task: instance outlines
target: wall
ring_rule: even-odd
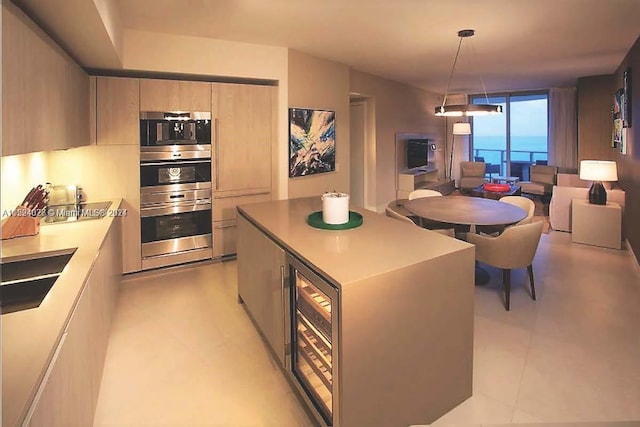
[[[289,50],[288,81],[289,85],[288,92],[289,96],[288,103],[289,108],[306,108],[332,110],[336,112],[336,171],[288,179],[288,198],[294,198],[315,195],[334,190],[348,193],[350,188],[349,171],[349,160],[350,150],[349,137],[350,115],[349,96],[349,68],[345,65],[311,56],[294,50]]]
[[[623,71],[630,66],[632,71],[631,80],[632,94],[631,98],[632,104],[631,126],[628,130],[627,137],[627,155],[616,153],[619,183],[626,191],[625,203],[625,217],[632,220],[625,221],[625,234],[637,261],[640,259],[640,221],[636,220],[640,217],[640,36],[636,41],[615,73],[614,85],[615,89],[622,87]],[[613,90],[609,95],[610,102],[613,102]]]
[[[611,108],[613,100],[614,84],[613,76],[609,75],[582,77],[578,79],[578,161],[586,159],[615,160],[615,152],[611,148],[612,123],[611,116]]]
[[[47,181],[47,160],[47,153],[43,152],[9,156],[5,156],[1,158],[1,178],[0,205],[2,212],[2,218],[5,218],[7,211],[12,210],[22,202],[24,198],[31,189],[39,184],[44,185]]]
[[[395,199],[396,189],[396,146],[395,142],[397,133],[423,134],[433,139],[439,151],[444,148],[445,119],[434,116],[434,109],[441,101],[437,95],[411,86],[352,69],[350,73],[350,91],[355,92],[364,97],[370,97],[376,101],[371,104],[375,106],[375,141],[376,149],[374,165],[369,165],[375,172],[375,204],[377,212],[383,212],[388,203]],[[441,156],[442,150],[436,153]]]

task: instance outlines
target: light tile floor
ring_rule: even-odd
[[[511,311],[505,312],[501,296],[500,271],[488,268],[493,278],[488,285],[476,288],[474,359],[474,393],[472,397],[434,422],[434,426],[498,424],[621,421],[640,420],[640,272],[629,252],[570,243],[571,234],[553,231],[542,238],[534,264],[538,301],[530,300],[524,269],[513,272]],[[307,426],[311,422],[236,298],[236,262],[230,261],[137,276],[124,279],[115,315],[95,419],[95,426]]]

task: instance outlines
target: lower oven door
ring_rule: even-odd
[[[211,199],[199,200],[142,206],[141,211],[141,232],[142,258],[170,255],[203,248],[212,248],[212,222]]]

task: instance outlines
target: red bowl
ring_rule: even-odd
[[[508,184],[487,183],[486,183],[483,186],[484,190],[494,192],[506,192],[510,190],[510,185]]]

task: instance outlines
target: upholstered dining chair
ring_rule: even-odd
[[[503,286],[505,294],[505,310],[510,311],[511,273],[512,269],[527,267],[532,299],[536,300],[533,270],[532,263],[541,237],[543,226],[543,222],[532,222],[527,224],[516,225],[506,228],[503,233],[496,237],[470,233],[467,234],[467,242],[474,244],[476,248],[476,260],[502,269],[503,275]]]
[[[435,190],[425,189],[418,189],[409,193],[408,198],[410,200],[412,200],[423,197],[427,197],[442,196],[442,193],[439,192]]]
[[[406,223],[409,223],[413,225],[417,225],[408,217],[398,213],[387,207],[385,210],[386,215],[390,217]],[[429,230],[451,237],[455,237],[454,229],[431,229]]]
[[[525,218],[517,223],[518,225],[523,224],[527,224],[531,222],[534,215],[535,209],[535,203],[530,199],[526,197],[520,196],[505,196],[499,199],[500,202],[508,203],[519,207],[524,210],[528,214]]]

